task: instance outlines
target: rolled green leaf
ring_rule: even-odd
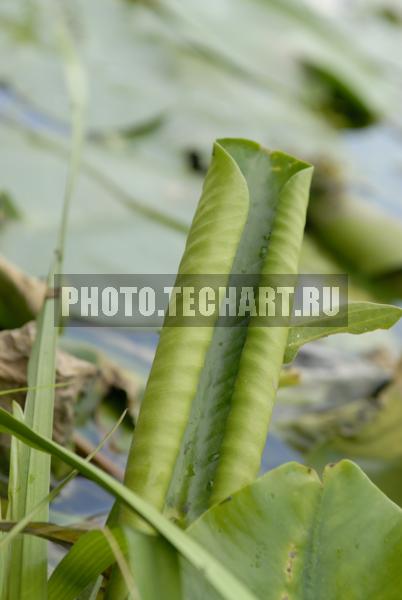
[[[188,523],[214,502],[253,479],[258,471],[287,340],[287,328],[254,328],[252,321],[246,319],[235,327],[167,327],[163,329],[140,413],[128,462],[125,482],[130,488],[160,509],[167,503],[167,511]],[[215,143],[212,162],[207,175],[201,199],[195,215],[179,270],[179,275],[220,274],[229,282],[232,274],[296,274],[303,232],[312,167],[280,152],[271,152],[252,142],[241,140],[221,140]]]
[[[212,504],[220,501],[230,494],[254,479],[258,472],[271,416],[288,336],[288,327],[254,327],[252,321],[249,326],[231,401],[231,407],[221,448],[221,457],[219,462],[210,502]],[[295,276],[298,271],[298,264],[304,229],[312,169],[303,167],[288,178],[279,193],[267,257],[261,268],[262,275],[290,274]]]

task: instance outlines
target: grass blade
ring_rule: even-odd
[[[113,554],[122,576],[124,580],[125,586],[128,592],[128,597],[132,600],[140,600],[140,596],[129,565],[112,531],[106,526],[102,531],[102,532]]]
[[[19,469],[22,464],[22,456],[25,449],[18,439],[12,437],[10,451],[10,463],[8,489],[8,497],[7,520],[14,520],[18,517],[16,509],[16,499],[18,495],[19,475]],[[13,589],[18,589],[18,579],[19,575],[18,571],[12,568],[13,560],[21,556],[22,543],[22,539],[16,541],[14,547],[0,551],[0,575],[3,569],[2,577],[0,579],[0,590],[2,593],[2,598],[9,598]],[[22,409],[18,403],[13,402],[12,409],[15,417],[23,423],[24,417]],[[6,535],[0,535],[0,546],[8,536]]]
[[[47,280],[48,291],[37,322],[37,332],[28,366],[28,392],[25,405],[24,420],[34,430],[47,437],[51,437],[53,429],[55,366],[58,329],[55,325],[55,317],[58,300],[51,291],[54,284],[54,275],[62,271],[69,208],[75,185],[81,151],[83,135],[82,116],[86,100],[85,91],[85,79],[67,30],[61,29],[61,49],[65,59],[67,88],[71,97],[73,130],[70,159],[57,244]],[[9,592],[10,600],[17,598],[21,600],[42,600],[46,598],[47,576],[47,542],[33,537],[24,537],[20,540],[16,540],[11,551],[13,567],[10,571],[11,585]],[[23,517],[33,509],[49,491],[50,483],[50,457],[25,447],[20,458],[21,467],[18,484],[18,493],[14,496],[12,509],[17,520]],[[48,520],[48,504],[42,504],[36,514],[38,519],[44,521]],[[18,573],[16,578],[11,572]]]
[[[254,595],[231,573],[226,569],[201,546],[192,539],[183,531],[171,522],[154,507],[109,475],[90,463],[46,437],[42,436],[19,421],[5,410],[0,409],[0,429],[17,437],[31,447],[54,456],[76,469],[82,474],[96,483],[112,494],[117,500],[136,513],[162,536],[205,578],[224,600],[233,600],[233,598],[244,600],[256,600]]]
[[[0,538],[0,551],[4,550],[11,541],[28,526],[33,519],[40,511],[44,506],[49,505],[72,479],[77,476],[79,472],[75,469],[68,475],[52,490],[29,512],[15,524],[5,537]],[[99,445],[84,459],[89,462],[90,462],[120,426],[126,415],[128,409],[126,409],[113,427],[101,441]],[[12,444],[22,444],[15,438],[13,438]],[[14,518],[12,514],[8,517],[10,521]]]

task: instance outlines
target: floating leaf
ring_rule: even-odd
[[[376,488],[358,467],[348,460],[326,467],[322,484],[314,470],[294,463],[289,463],[274,470],[211,509],[190,527],[189,533],[238,576],[258,598],[267,599],[267,593],[278,598],[321,598],[336,600],[340,598],[397,600],[402,583],[400,560],[402,549],[402,511]],[[184,584],[185,597],[193,600],[218,598],[210,588],[205,587],[190,568]]]

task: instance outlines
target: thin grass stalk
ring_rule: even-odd
[[[37,321],[37,332],[28,366],[28,392],[25,405],[24,422],[35,431],[48,438],[52,437],[53,426],[56,348],[59,332],[57,323],[58,307],[58,300],[53,290],[55,275],[62,273],[69,212],[78,172],[84,136],[83,118],[86,101],[86,89],[84,73],[75,51],[74,46],[68,31],[61,21],[60,34],[60,47],[65,67],[66,83],[71,102],[72,133],[70,158],[57,243],[47,279],[48,291]],[[11,560],[14,568],[9,571],[7,597],[11,600],[17,598],[21,600],[42,600],[46,598],[47,580],[47,542],[26,536],[14,540],[11,550]],[[17,519],[22,518],[35,508],[44,496],[48,495],[50,484],[50,458],[35,450],[24,447],[20,457],[21,466],[18,485],[18,491],[14,496],[13,511]],[[48,521],[48,504],[43,504],[37,512],[37,519]]]

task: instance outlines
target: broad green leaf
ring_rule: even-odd
[[[94,97],[88,116],[88,125],[91,132],[114,133],[122,129],[140,129],[164,113],[173,100],[172,77],[168,76],[170,61],[163,46],[155,39],[151,40],[144,33],[144,20],[141,9],[134,12],[141,23],[136,23],[129,5],[125,3],[116,6],[112,0],[91,1],[74,6],[74,15],[83,32],[78,41],[80,54],[87,65],[89,87]],[[47,122],[60,132],[68,131],[69,105],[60,71],[57,38],[45,33],[44,29],[54,17],[54,7],[49,0],[33,0],[32,4],[13,7],[11,19],[7,5],[1,8],[0,17],[3,26],[0,38],[3,50],[14,50],[13,68],[4,60],[0,61],[1,75],[40,111],[47,115]],[[127,73],[135,65],[133,80],[127,79]],[[42,85],[38,84],[35,72],[41,72]],[[65,7],[65,14],[70,17],[69,7]],[[105,54],[104,47],[109,45],[110,51]],[[138,81],[143,82],[139,89]]]
[[[126,473],[126,485],[161,509],[168,495],[168,508],[175,515],[190,521],[206,508],[210,501],[216,501],[253,479],[258,471],[287,340],[287,328],[258,328],[246,319],[235,327],[167,327],[163,329],[142,405]],[[308,192],[312,169],[309,165],[279,152],[271,152],[247,140],[221,140],[215,144],[212,163],[205,182],[201,199],[195,215],[178,274],[223,274],[229,283],[231,274],[296,274],[308,199]]]
[[[290,328],[286,351],[284,359],[285,362],[291,362],[295,357],[300,348],[307,343],[321,338],[340,333],[361,334],[379,329],[388,329],[398,322],[402,315],[402,309],[396,306],[366,302],[353,302],[341,307],[340,315],[344,315],[347,320],[347,324],[342,326],[331,326],[331,319],[328,317],[322,317],[310,320],[308,326],[294,326]]]
[[[101,149],[93,149],[88,143],[76,196],[77,200],[71,208],[68,255],[66,259],[66,270],[71,273],[140,272],[149,273],[160,272],[171,273],[175,271],[185,242],[185,232],[191,219],[199,190],[199,177],[190,175],[183,168],[180,155],[169,162],[159,146],[150,152],[144,150],[141,157],[130,153],[124,159]],[[0,124],[0,160],[4,163],[5,179],[9,188],[14,190],[19,203],[24,209],[24,219],[9,225],[0,235],[0,251],[21,268],[32,274],[43,276],[43,266],[52,249],[59,216],[59,205],[53,200],[60,193],[65,177],[65,165],[68,155],[66,143],[39,132],[28,133]],[[45,172],[51,173],[51,179],[45,183],[36,174]],[[32,196],[31,191],[34,181],[41,193]],[[29,244],[32,251],[28,254],[22,250]],[[173,190],[178,197],[172,199],[169,190]],[[99,247],[99,236],[104,240]],[[5,146],[9,150],[6,157]]]
[[[67,464],[78,470],[85,476],[98,484],[113,495],[119,501],[138,514],[161,535],[191,564],[202,574],[225,600],[232,600],[239,597],[243,600],[255,600],[255,596],[251,593],[240,583],[234,575],[221,566],[220,562],[214,558],[184,532],[172,523],[154,507],[112,477],[95,466],[49,439],[42,436],[17,420],[6,411],[0,408],[0,429],[17,437],[31,447],[59,458]]]
[[[402,549],[402,511],[379,490],[356,465],[347,461],[326,467],[322,484],[314,470],[291,462],[279,467],[211,509],[190,527],[189,533],[227,566],[262,600],[269,598],[341,600],[345,599],[362,600],[380,598],[384,600],[399,600],[402,583],[400,560]],[[216,598],[215,593],[204,585],[189,568],[185,582],[185,598],[196,600]]]

